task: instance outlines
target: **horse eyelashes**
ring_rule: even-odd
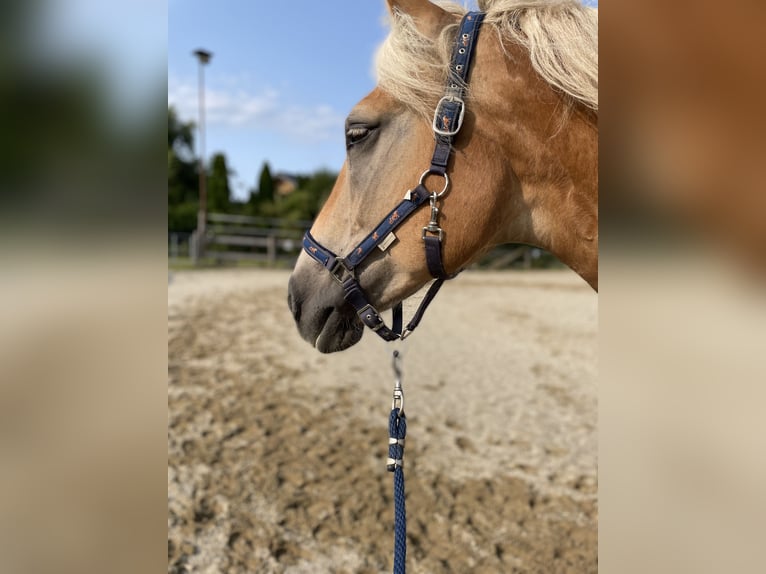
[[[359,143],[364,140],[372,133],[373,129],[365,126],[350,126],[346,131],[346,147],[348,148],[355,144]]]
[[[357,141],[362,138],[366,136],[369,132],[369,130],[365,128],[350,128],[347,133],[348,138],[352,141]]]

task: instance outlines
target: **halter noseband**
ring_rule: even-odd
[[[362,322],[386,341],[403,339],[411,333],[419,323],[426,309],[441,287],[444,281],[455,276],[447,274],[443,265],[441,245],[444,231],[438,226],[438,200],[449,188],[449,179],[446,172],[454,138],[461,129],[465,111],[464,99],[474,48],[484,16],[482,12],[468,12],[461,21],[452,55],[445,94],[437,104],[432,125],[435,136],[435,147],[430,166],[421,176],[416,188],[408,191],[401,202],[345,257],[340,257],[316,241],[309,230],[303,238],[303,248],[308,255],[325,267],[344,289],[344,298],[353,306]],[[393,231],[417,209],[430,199],[431,215],[428,225],[422,231],[427,265],[430,273],[435,279],[408,325],[402,330],[402,302],[393,306],[393,328],[387,327],[377,310],[369,302],[355,276],[355,269],[377,248],[384,252],[395,239]],[[441,176],[444,180],[444,186],[441,192],[431,192],[423,185],[428,175]]]

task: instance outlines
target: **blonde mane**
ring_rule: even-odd
[[[542,78],[569,97],[571,102],[579,102],[591,109],[598,111],[598,10],[584,6],[575,0],[478,0],[479,8],[486,13],[485,26],[493,25],[503,42],[515,42],[528,50],[533,68]],[[443,93],[457,24],[447,26],[435,41],[420,34],[410,16],[397,12],[392,17],[391,33],[378,51],[377,66],[379,85],[393,96],[428,118],[433,114],[433,106]],[[454,14],[464,14],[466,9],[454,4],[448,4],[441,7]]]

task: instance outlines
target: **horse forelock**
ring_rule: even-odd
[[[594,110],[598,111],[598,10],[584,6],[575,0],[478,0],[479,8],[486,13],[485,24],[494,26],[503,41],[519,44],[528,50],[533,68],[547,82],[565,94],[572,100]],[[395,11],[391,19],[391,32],[379,49],[376,60],[379,86],[394,97],[427,118],[431,116],[434,104],[443,95],[458,17],[465,13],[465,9],[455,4],[439,4],[447,11],[455,15],[455,23],[445,27],[437,39],[429,38],[420,33],[411,17]]]
[[[395,98],[424,116],[429,117],[433,112],[433,105],[442,95],[448,72],[448,64],[457,23],[457,15],[462,15],[466,10],[456,5],[443,5],[443,9],[456,14],[455,24],[445,27],[437,39],[433,39],[420,33],[413,18],[401,12],[395,12],[391,18],[391,31],[379,49],[376,58],[376,64],[379,86]]]

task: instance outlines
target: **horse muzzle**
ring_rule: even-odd
[[[330,278],[325,272],[321,274],[307,267],[297,266],[290,278],[288,288],[288,304],[301,337],[322,353],[330,353],[345,350],[358,342],[363,334],[363,324],[351,306],[344,300],[343,291],[338,283]]]

